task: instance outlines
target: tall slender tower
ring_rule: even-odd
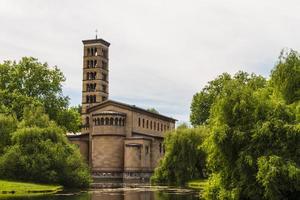
[[[96,105],[108,99],[109,93],[108,69],[109,57],[109,49],[110,43],[102,39],[97,39],[96,35],[96,39],[86,40],[82,41],[84,46],[83,51],[83,79],[82,84],[83,82],[82,89],[82,122],[83,126],[82,133],[87,132],[90,122],[87,112],[88,108]]]

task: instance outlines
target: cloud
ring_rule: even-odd
[[[185,1],[167,0],[154,0],[150,1],[134,0],[121,1],[113,0],[108,1],[100,0],[85,1],[39,0],[22,1],[18,0],[1,0],[0,5],[0,60],[14,59],[18,60],[23,56],[33,56],[61,68],[68,79],[64,86],[64,92],[71,97],[72,104],[79,104],[81,99],[82,61],[82,45],[81,40],[95,37],[94,29],[98,29],[101,37],[111,43],[110,52],[110,98],[123,101],[147,108],[154,107],[164,114],[175,117],[182,121],[188,121],[190,103],[194,93],[200,90],[207,82],[223,72],[234,73],[239,70],[243,70],[268,76],[269,72],[274,65],[281,49],[287,47],[299,49],[300,45],[299,32],[299,18],[298,11],[300,7],[300,3],[292,0],[283,1],[271,0],[262,1],[254,0],[241,1],[235,0],[189,0]]]

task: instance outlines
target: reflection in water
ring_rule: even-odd
[[[111,189],[95,190],[90,192],[86,192],[78,194],[74,194],[70,193],[58,195],[45,196],[33,197],[8,198],[0,198],[2,200],[18,200],[22,199],[31,200],[197,200],[199,199],[198,195],[196,191],[180,189],[174,189],[166,188],[162,189],[152,188],[123,188],[119,189]]]

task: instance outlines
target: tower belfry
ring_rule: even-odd
[[[96,39],[86,40],[82,41],[84,46],[83,49],[83,65],[82,98],[82,120],[83,128],[82,132],[89,127],[90,120],[86,114],[88,108],[96,105],[108,99],[109,93],[109,80],[108,82],[109,75],[108,71],[109,61],[109,49],[110,43],[102,39],[97,39],[97,29],[96,31]]]

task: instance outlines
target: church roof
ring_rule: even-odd
[[[145,109],[138,107],[137,106],[124,103],[112,100],[107,100],[103,102],[102,102],[99,104],[91,107],[87,109],[87,112],[98,110],[96,109],[104,107],[108,105],[113,105],[130,110],[137,112],[146,114],[152,116],[152,117],[161,118],[161,119],[173,122],[177,121],[176,119],[163,115],[149,111]],[[104,111],[107,112],[109,111]]]

